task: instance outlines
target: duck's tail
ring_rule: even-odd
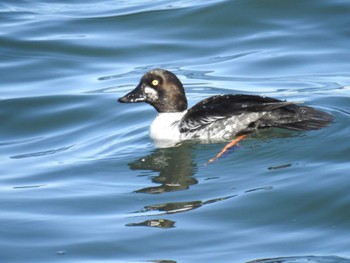
[[[279,127],[294,130],[302,131],[313,130],[317,130],[322,128],[330,124],[334,119],[334,118],[331,114],[317,110],[313,108],[305,106],[297,106],[296,117],[295,119],[290,122],[284,123],[280,123]]]

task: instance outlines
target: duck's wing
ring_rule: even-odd
[[[267,112],[289,105],[295,104],[295,102],[287,102],[272,98],[253,95],[236,95],[230,94],[228,95],[223,95],[213,96],[201,101],[188,110],[181,120],[179,126],[181,132],[187,132],[207,125],[219,120],[244,113],[259,112]]]

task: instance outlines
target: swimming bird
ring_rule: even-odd
[[[153,106],[158,113],[150,128],[150,137],[159,145],[169,146],[185,140],[198,140],[202,142],[212,142],[227,141],[239,135],[241,140],[249,133],[262,129],[274,127],[300,131],[316,130],[326,126],[333,120],[333,116],[325,112],[306,106],[300,106],[293,102],[283,101],[278,99],[256,95],[236,94],[215,95],[200,101],[189,109],[184,88],[181,82],[175,74],[163,69],[153,69],[144,74],[136,88],[117,100],[122,103],[136,103],[145,102]],[[237,143],[236,139],[233,144]]]

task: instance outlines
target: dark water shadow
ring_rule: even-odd
[[[197,172],[197,167],[193,159],[193,144],[184,143],[176,147],[160,149],[156,149],[153,153],[129,163],[130,170],[136,170],[145,171],[145,169],[159,174],[151,177],[152,183],[161,184],[158,186],[153,186],[140,189],[133,191],[136,193],[140,193],[157,194],[188,189],[190,186],[199,183],[196,179],[192,177]]]

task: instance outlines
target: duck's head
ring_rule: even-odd
[[[172,112],[181,112],[187,109],[187,101],[184,89],[182,84],[175,74],[169,71],[161,69],[153,69],[143,75],[139,83],[136,88],[124,96],[118,99],[119,102],[124,103],[133,103],[144,102],[148,103],[154,107],[159,113]]]

